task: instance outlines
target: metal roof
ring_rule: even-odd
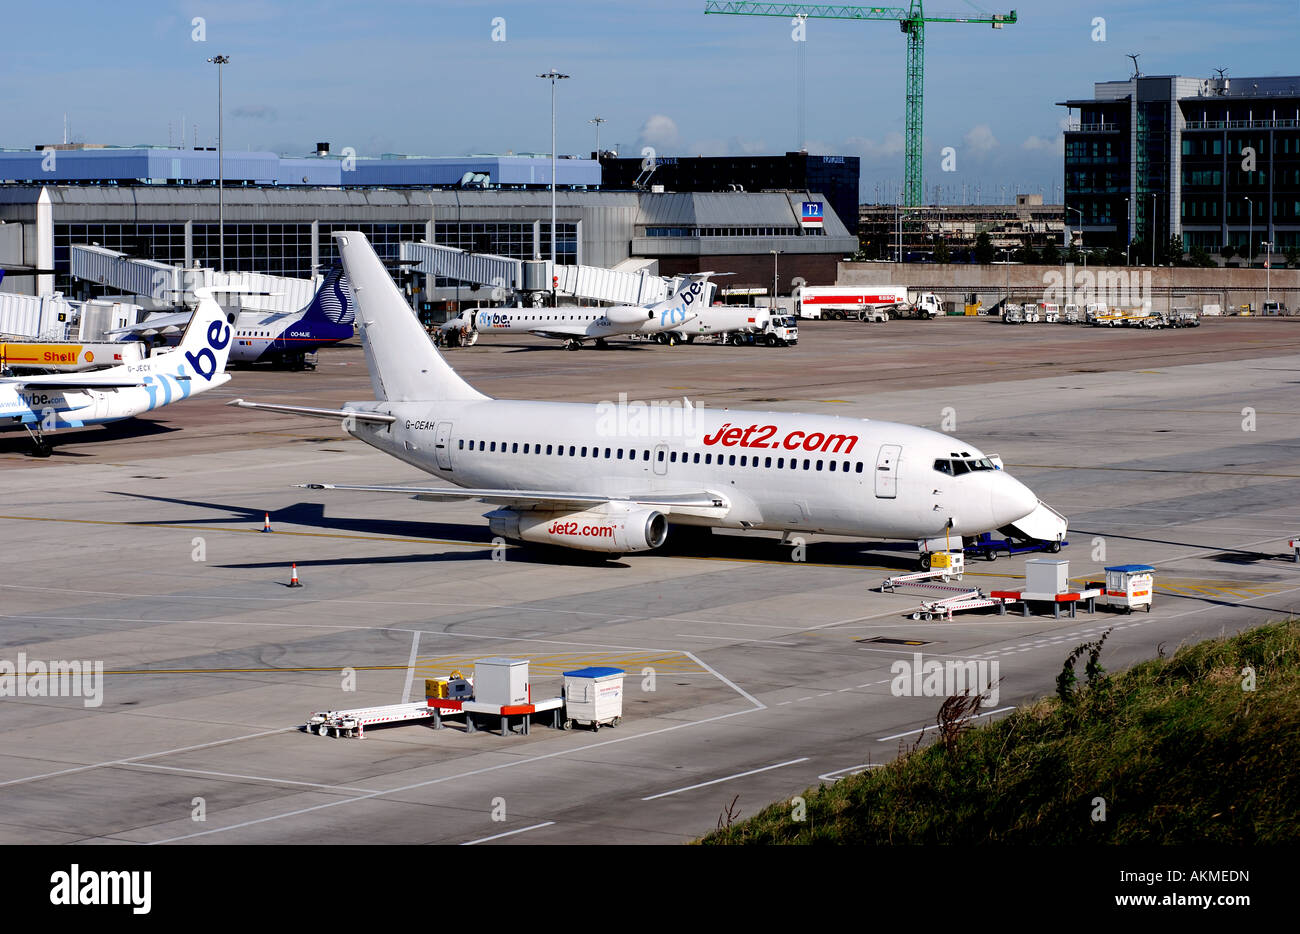
[[[801,222],[801,205],[804,200],[827,202],[824,194],[797,192],[684,192],[680,193],[650,193],[641,195],[637,223],[650,226],[703,227],[753,227],[757,226],[798,227]],[[824,221],[825,236],[851,236],[842,222],[828,206]]]
[[[261,185],[364,186],[441,186],[458,184],[467,172],[486,175],[491,185],[550,185],[551,159],[522,156],[499,156],[357,159],[330,157],[283,157],[274,153],[228,150],[224,152],[222,171],[227,182]],[[0,179],[47,183],[74,182],[211,182],[219,177],[218,154],[215,150],[168,148],[97,148],[0,151]],[[601,168],[596,160],[561,158],[556,160],[557,185],[597,187],[601,181]]]

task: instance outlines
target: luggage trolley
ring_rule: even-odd
[[[1146,612],[1150,612],[1153,600],[1154,582],[1154,566],[1141,564],[1130,564],[1106,567],[1105,597],[1108,606],[1120,608],[1126,613],[1131,613],[1136,607],[1145,607]]]
[[[624,669],[594,666],[564,672],[564,700],[563,729],[571,729],[574,724],[587,724],[595,731],[603,725],[618,727],[622,719]]]

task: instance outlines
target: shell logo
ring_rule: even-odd
[[[92,363],[94,360],[94,355],[93,351],[87,351],[85,354],[85,361],[88,363]]]

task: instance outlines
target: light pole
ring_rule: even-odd
[[[1074,212],[1079,216],[1080,226],[1080,243],[1082,246],[1083,240],[1083,219],[1081,210],[1079,209],[1066,207],[1067,219],[1066,227],[1068,228],[1068,212]],[[1063,243],[1063,247],[1068,248],[1069,243]]]
[[[216,64],[218,68],[218,170],[219,177],[218,184],[219,228],[219,271],[225,272],[224,253],[224,167],[222,83],[222,65],[229,63],[229,57],[225,55],[218,55],[208,59],[208,63]]]
[[[556,113],[555,105],[556,95],[556,81],[571,77],[552,69],[546,73],[536,76],[545,79],[549,79],[551,83],[551,118],[552,140],[550,188],[551,192],[551,248],[553,305],[556,301],[555,286],[555,268],[557,256],[556,223]]]
[[[902,248],[901,225],[902,211],[900,205],[895,205],[896,217],[896,238],[897,246],[895,263],[902,263]]]
[[[607,121],[604,117],[596,116],[587,122],[595,125],[595,149],[597,162],[600,158],[599,140],[600,125]]]
[[[1273,248],[1273,243],[1269,241],[1261,241],[1261,247],[1265,249],[1266,289],[1266,296],[1265,309],[1267,309],[1271,301],[1271,252]]]
[[[773,315],[777,314],[776,308],[776,304],[778,293],[778,257],[783,251],[773,249],[769,251],[773,256],[774,268],[774,274],[772,298],[771,306],[770,310]]]
[[[1130,219],[1130,198],[1124,198],[1126,208],[1125,215],[1126,241],[1126,267],[1130,265],[1131,239],[1132,227]]]
[[[1247,246],[1248,250],[1247,263],[1247,268],[1252,268],[1253,264],[1253,203],[1249,197],[1245,197],[1244,200],[1247,204],[1248,210],[1248,233]]]
[[[1009,278],[1009,271],[1012,254],[1012,250],[1008,248],[1001,251],[1006,257],[1006,270],[1003,309],[1003,313],[1005,316],[1006,308],[1010,301]]]
[[[1156,231],[1156,200],[1158,193],[1152,192],[1148,194],[1152,198],[1149,230],[1149,234],[1151,241],[1151,265],[1154,266]]]

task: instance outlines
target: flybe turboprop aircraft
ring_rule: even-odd
[[[306,355],[353,337],[354,329],[347,284],[339,267],[327,272],[309,304],[296,312],[240,311],[234,325],[235,337],[230,356],[231,364],[275,363],[301,370],[306,366]],[[188,311],[179,313],[154,315],[130,327],[109,331],[110,335],[123,335],[132,340],[143,334],[162,344],[175,344],[167,338],[167,332],[184,328],[192,316]],[[227,290],[213,288],[219,294]]]
[[[612,403],[584,404],[492,399],[465,383],[432,345],[363,234],[356,232],[334,233],[353,292],[375,398],[334,410],[236,401],[231,405],[340,420],[349,434],[450,484],[428,487],[307,483],[308,488],[404,494],[435,501],[476,499],[497,507],[486,515],[493,533],[513,539],[616,554],[649,550],[665,543],[670,522],[702,526],[913,540],[972,535],[1013,525],[1028,537],[1059,541],[1065,534],[1065,520],[971,444],[940,433],[908,425],[837,416]]]
[[[587,339],[603,350],[607,345],[607,338],[632,334],[649,335],[668,333],[696,317],[706,298],[705,282],[714,273],[698,273],[682,278],[675,292],[663,301],[642,306],[618,306],[603,308],[569,306],[563,307],[468,309],[444,324],[442,331],[467,329],[478,334],[529,334],[565,341],[566,350],[578,350]]]
[[[233,338],[234,312],[225,312],[214,299],[209,288],[195,290],[200,302],[177,348],[156,353],[141,361],[91,372],[0,378],[0,429],[26,429],[34,442],[36,456],[49,456],[51,449],[45,434],[58,429],[105,423],[133,417],[222,385],[231,378],[225,370]]]

